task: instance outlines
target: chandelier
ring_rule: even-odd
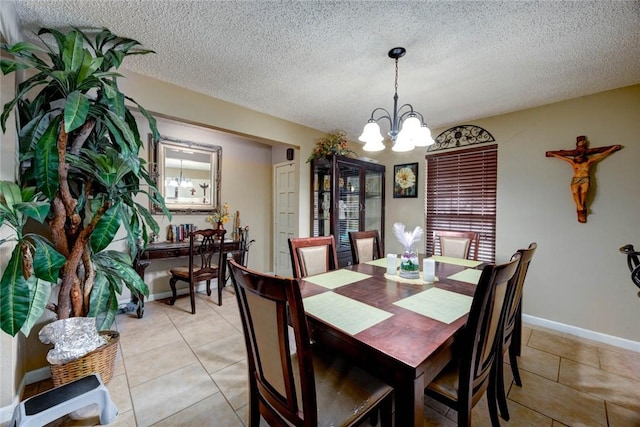
[[[172,187],[177,187],[188,188],[193,187],[193,185],[190,179],[186,178],[183,177],[183,160],[180,160],[180,174],[179,178],[172,178],[168,181],[167,186]]]
[[[402,47],[395,47],[388,52],[388,56],[395,60],[395,88],[393,110],[393,114],[390,114],[386,109],[379,107],[374,109],[369,120],[358,139],[365,144],[362,150],[369,151],[382,151],[385,147],[382,142],[384,138],[380,132],[380,128],[377,122],[382,119],[387,119],[390,123],[390,129],[388,133],[393,143],[392,150],[398,152],[403,152],[411,150],[418,146],[427,146],[434,143],[430,130],[425,123],[422,115],[418,112],[414,110],[411,104],[405,104],[398,108],[398,96],[397,92],[398,84],[398,60],[405,55],[406,49]],[[376,118],[375,117],[376,113],[385,113]]]

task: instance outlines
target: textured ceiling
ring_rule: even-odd
[[[393,108],[394,63],[386,54],[391,47],[404,46],[408,53],[399,62],[398,103],[411,103],[432,128],[465,123],[478,118],[515,111],[616,88],[640,83],[640,1],[472,1],[286,1],[82,0],[14,0],[25,36],[43,26],[61,29],[74,26],[84,29],[106,27],[118,35],[134,38],[158,54],[126,58],[124,68],[243,106],[324,131],[341,128],[355,141],[374,107]],[[383,133],[389,126],[381,123]]]

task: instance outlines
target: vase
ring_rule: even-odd
[[[404,252],[401,256],[401,261],[399,273],[399,276],[404,278],[411,279],[419,279],[419,261],[417,253],[416,253],[411,249]]]
[[[217,222],[217,229],[219,230],[223,230],[225,229],[223,223],[221,222]]]

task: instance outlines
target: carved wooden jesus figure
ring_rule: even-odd
[[[604,147],[588,148],[587,140],[585,136],[577,136],[576,149],[572,150],[568,150],[546,151],[546,157],[555,157],[570,163],[574,171],[574,174],[571,183],[571,190],[577,209],[578,221],[585,224],[587,220],[586,198],[588,193],[590,182],[590,171],[591,165],[612,153],[621,149],[621,145],[617,145]]]

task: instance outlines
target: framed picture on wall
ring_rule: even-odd
[[[417,198],[418,163],[409,163],[407,164],[394,165],[393,192],[393,198]]]

